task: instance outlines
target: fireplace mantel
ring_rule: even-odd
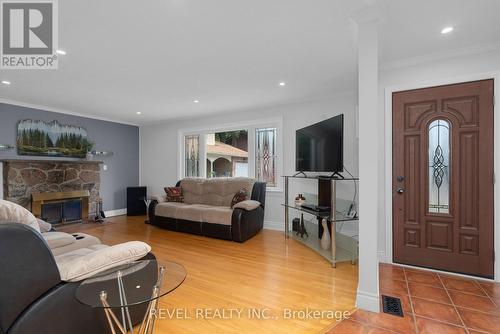
[[[88,190],[80,190],[80,191],[58,192],[54,192],[34,193],[32,194],[32,198],[34,202],[37,201],[41,202],[46,201],[52,201],[57,200],[77,198],[86,197],[90,197],[90,194]]]

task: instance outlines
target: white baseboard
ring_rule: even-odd
[[[284,231],[284,226],[283,222],[282,222],[264,221],[264,229],[275,230],[280,231]]]
[[[383,263],[387,263],[388,261],[387,262],[385,251],[378,251],[378,258],[379,262]]]
[[[364,292],[360,290],[358,287],[356,302],[356,307],[363,310],[374,312],[380,312],[380,309],[379,296],[375,294]]]
[[[125,215],[127,214],[127,209],[125,208],[123,209],[119,209],[106,211],[104,212],[106,217],[112,217],[116,216]]]

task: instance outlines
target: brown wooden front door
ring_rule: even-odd
[[[493,79],[393,93],[393,262],[493,278],[494,273],[493,174]]]

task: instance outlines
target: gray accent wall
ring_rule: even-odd
[[[18,121],[26,119],[49,121],[56,120],[60,123],[81,126],[86,129],[90,140],[94,143],[94,150],[108,150],[113,151],[114,155],[110,157],[94,157],[95,160],[100,160],[105,163],[101,166],[101,184],[100,195],[103,200],[104,210],[116,210],[126,208],[126,187],[139,185],[139,127],[135,126],[53,112],[37,109],[0,103],[0,144],[16,145],[17,127]],[[54,159],[61,160],[60,156],[56,158],[33,156],[21,156],[17,154],[17,149],[0,151],[0,159],[32,159],[49,160]],[[103,165],[107,165],[107,170],[103,170]],[[79,160],[67,158],[63,160]]]

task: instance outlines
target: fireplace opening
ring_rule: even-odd
[[[61,203],[44,203],[46,204],[42,204],[42,210],[41,219],[51,224],[58,224],[62,222],[62,212]]]
[[[53,224],[69,223],[74,222],[78,222],[82,220],[82,199],[74,199],[61,202],[57,202],[41,203],[41,218],[47,222]]]
[[[80,222],[87,222],[89,215],[89,200],[90,194],[88,190],[75,190],[77,191],[61,192],[52,192],[32,193],[32,199],[31,210],[34,215],[52,224],[58,224]]]
[[[63,203],[63,219],[65,222],[69,222],[80,221],[82,218],[82,201],[78,199],[79,200],[73,200],[67,201]]]

